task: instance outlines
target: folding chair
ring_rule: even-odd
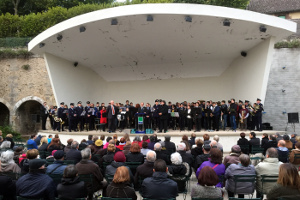
[[[173,176],[169,176],[168,178],[169,178],[176,182],[178,187],[178,193],[183,193],[183,199],[186,199],[188,188],[188,184],[190,177],[188,176],[182,175],[176,176],[177,175]],[[180,188],[184,188],[183,190]]]
[[[48,176],[52,178],[53,182],[57,185],[62,182],[61,181],[61,180],[63,176],[61,175],[63,174],[47,174]]]
[[[278,175],[261,175],[262,191],[261,190],[262,197],[261,197],[263,200],[263,195],[268,193],[268,192],[267,190],[265,193],[264,188],[265,183],[274,183],[274,185],[277,181],[278,177]]]
[[[110,184],[112,181],[114,177],[114,175],[105,174],[105,178],[108,184]]]
[[[234,175],[233,178],[235,185],[234,195],[235,194],[249,194],[253,195],[255,189],[256,175]],[[240,183],[245,183],[248,182],[252,184],[252,192],[248,193],[239,193],[237,190],[237,184]]]
[[[76,162],[73,160],[63,160],[64,165],[68,165],[73,164]]]

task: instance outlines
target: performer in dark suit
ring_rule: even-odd
[[[61,102],[60,105],[59,109],[58,107],[57,116],[58,118],[63,119],[64,118],[63,114],[64,116],[64,110],[65,110],[64,106],[64,102]],[[64,130],[64,125],[60,123],[58,125],[58,130],[60,133],[60,128],[63,132]]]
[[[263,108],[263,104],[261,104],[261,99],[257,98],[257,105],[254,112],[255,112],[256,122],[257,131],[262,131],[262,111],[264,110]]]
[[[186,109],[184,107],[183,103],[181,103],[179,109],[178,107],[179,119],[179,123],[180,131],[183,131],[185,128],[185,123],[186,117],[185,113]]]
[[[193,117],[195,120],[195,126],[196,124],[195,129],[196,129],[195,132],[197,132],[201,131],[201,123],[202,113],[202,109],[203,108],[199,107],[199,103],[197,102],[195,107],[192,109]]]
[[[43,105],[40,106],[40,113],[42,120],[42,130],[46,130],[46,121],[49,114],[48,109],[49,111],[49,109],[46,102],[44,102]]]
[[[213,128],[214,130],[219,131],[219,125],[221,113],[221,109],[220,108],[215,101],[214,103],[213,101],[213,109],[212,113],[213,117]]]
[[[156,130],[156,129],[160,130],[160,125],[159,110],[160,106],[159,104],[159,100],[157,100],[159,99],[155,100],[155,105],[153,107],[153,129]]]
[[[164,129],[164,133],[168,132],[167,131],[167,127],[168,113],[168,106],[167,106],[165,101],[163,101],[165,100],[161,101],[161,105],[159,109],[160,123],[160,129],[159,133],[162,133],[162,129]]]
[[[74,107],[74,103],[72,103],[71,102],[70,107],[68,111],[69,115],[69,131],[70,133],[73,129],[76,133],[77,129],[76,131],[77,128],[76,126],[77,118],[77,111]]]
[[[90,101],[88,101],[86,102],[87,106],[84,108],[85,112],[85,117],[86,131],[87,129],[87,132],[90,127],[91,121],[91,117],[92,109],[91,111]]]
[[[54,106],[50,106],[50,109],[48,110],[50,122],[52,130],[54,129],[54,119],[53,118],[55,114],[55,111]]]
[[[78,126],[78,122],[80,126],[79,128],[81,132],[82,130],[83,132],[85,120],[85,113],[86,113],[83,107],[82,108],[82,103],[83,102],[79,101],[75,110],[76,110],[77,114],[76,129]]]
[[[115,101],[111,100],[110,104],[107,108],[107,112],[108,124],[109,133],[114,132],[115,132],[116,128],[116,124],[115,123],[117,118],[118,110],[116,106],[115,107],[114,102]]]

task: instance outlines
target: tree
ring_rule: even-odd
[[[245,9],[247,6],[249,2],[249,0],[176,0],[173,2],[178,3],[188,3],[203,4],[219,6],[221,6],[235,8]]]
[[[12,0],[12,1],[14,8],[14,15],[18,15],[18,8],[20,1],[21,0]]]

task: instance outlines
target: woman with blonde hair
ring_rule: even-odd
[[[267,199],[270,200],[275,200],[279,197],[283,197],[289,196],[299,200],[300,196],[300,178],[297,170],[296,167],[289,163],[285,163],[281,165],[280,164],[279,172],[279,176],[277,180],[277,182],[269,192],[267,195]]]
[[[114,175],[114,177],[110,185],[108,186],[106,191],[107,197],[116,198],[130,198],[134,200],[138,199],[137,198],[135,191],[131,186],[130,183],[130,177],[128,168],[124,166],[120,166],[122,167],[118,167]]]
[[[48,140],[46,136],[43,136],[41,139],[39,148],[37,149],[40,151],[47,151],[48,144]]]

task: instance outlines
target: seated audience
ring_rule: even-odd
[[[64,147],[64,152],[65,154],[68,153],[71,148],[71,143],[72,145],[73,139],[71,138],[67,140],[67,146]]]
[[[260,198],[262,193],[267,194],[272,187],[275,183],[271,182],[265,182],[263,187],[264,191],[262,191],[262,187],[261,176],[264,175],[277,175],[277,177],[279,172],[279,168],[282,163],[278,159],[278,153],[276,149],[274,148],[269,148],[266,152],[266,158],[262,161],[264,162],[257,163],[259,164],[255,166],[256,174],[257,174],[256,189],[257,198]]]
[[[256,138],[256,133],[254,132],[250,132],[249,137],[250,138],[249,143],[249,151],[251,154],[252,146],[256,146],[256,147],[260,146],[260,138]]]
[[[141,165],[137,167],[136,172],[134,178],[134,184],[137,186],[139,186],[139,178],[145,179],[143,178],[151,177],[153,173],[153,171],[154,163],[156,159],[156,153],[154,151],[150,150],[147,154],[146,157],[146,161]]]
[[[4,140],[5,141],[10,141],[10,147],[8,148],[12,149],[14,149],[12,148],[16,145],[15,144],[13,140],[13,135],[11,134],[7,134]]]
[[[122,167],[118,167],[114,175],[114,177],[111,183],[107,188],[107,197],[116,198],[130,198],[134,200],[138,199],[137,198],[135,191],[131,186],[130,181],[130,176],[128,168],[124,166],[120,166]]]
[[[48,144],[52,142],[51,141],[53,137],[50,133],[50,135],[48,135],[47,141],[48,139]]]
[[[59,138],[54,138],[50,141],[52,142],[48,145],[47,150],[47,151],[52,152],[54,150],[62,150],[63,148],[61,144],[60,145],[60,141]]]
[[[55,200],[56,191],[56,187],[53,181],[49,176],[45,174],[45,167],[46,161],[39,159],[34,159],[29,161],[29,173],[25,175],[20,177],[16,183],[16,194],[19,196],[27,198],[37,199],[39,198],[47,200]]]
[[[198,177],[198,183],[191,188],[191,197],[194,198],[222,198],[223,195],[222,192],[221,188],[217,187],[215,187],[218,183],[219,182],[219,178],[215,171],[210,167],[209,166],[205,166],[200,172],[199,176]]]
[[[192,132],[190,140],[188,140],[189,144],[192,149],[193,145],[195,145],[196,135],[197,134],[193,133]]]
[[[289,135],[285,134],[287,135],[283,135],[283,140],[284,140],[286,144],[286,148],[291,149],[293,148],[293,144],[290,140],[290,139]]]
[[[7,176],[0,176],[0,195],[4,196],[2,200],[16,200],[16,182],[11,179],[11,177]]]
[[[187,135],[183,135],[182,138],[181,144],[182,143],[186,144],[185,145],[185,149],[187,149],[185,151],[189,153],[191,153],[191,148]]]
[[[40,141],[40,145],[38,149],[40,151],[47,151],[48,144],[48,140],[46,136],[42,137]]]
[[[250,157],[246,154],[241,154],[239,158],[240,163],[238,164],[231,164],[226,170],[225,175],[226,183],[225,187],[228,193],[229,198],[230,197],[234,197],[234,195],[235,191],[238,195],[238,198],[244,198],[244,194],[253,194],[255,185],[249,182],[245,182],[239,183],[237,184],[237,188],[235,188],[234,175],[256,175],[255,169],[253,165],[250,165]]]
[[[27,142],[27,148],[28,150],[33,149],[38,149],[36,142],[33,140],[35,140],[37,136],[34,134],[32,135],[31,135],[29,140]]]
[[[202,147],[204,143],[202,139],[198,139],[195,141],[196,147],[191,149],[191,153],[193,156],[195,160],[197,156],[203,154],[203,152]]]
[[[78,175],[78,171],[75,166],[76,165],[69,165],[64,169],[63,173],[63,177],[60,184],[58,184],[57,189],[58,198],[63,199],[68,199],[83,198],[87,197],[87,191],[85,185],[86,184],[82,181],[80,181],[80,179]]]
[[[139,136],[135,136],[135,138],[133,140],[132,144],[137,143],[140,147],[141,149],[142,147],[142,142],[140,137]]]
[[[210,136],[208,134],[204,134],[203,136],[204,144],[209,144],[212,142],[208,139],[210,139]]]
[[[117,146],[122,152],[123,150],[123,148],[126,144],[126,142],[124,138],[121,138],[120,141],[119,145]]]
[[[265,133],[262,135],[261,146],[263,149],[265,145],[266,144],[267,144],[269,140],[268,135],[269,134]],[[274,136],[275,138],[275,135]]]
[[[130,153],[131,143],[131,141],[127,141],[125,146],[123,148],[123,153],[126,155]]]
[[[126,162],[138,162],[143,163],[144,161],[144,156],[141,152],[140,154],[140,147],[137,143],[133,143],[131,146],[130,151],[130,153],[126,155]]]
[[[142,152],[143,156],[146,156],[147,152],[152,150],[148,149],[148,143],[147,142],[143,142],[142,145],[141,154]]]
[[[216,145],[218,149],[220,149],[223,153],[223,146],[220,142],[219,144],[219,136],[217,135],[216,134],[213,138],[213,140],[217,142],[217,145]]]
[[[101,150],[102,150],[104,145],[103,146],[103,141],[99,139],[95,140],[93,145],[91,146],[94,146],[95,150],[95,154],[96,153]],[[97,138],[99,137],[95,137],[95,139]]]
[[[73,141],[71,145],[71,148],[66,155],[65,161],[66,160],[73,160],[75,165],[82,159],[82,156],[79,150],[77,149],[79,149],[79,145],[77,141]]]
[[[210,160],[208,161],[203,162],[199,168],[197,169],[196,173],[196,177],[198,177],[200,172],[201,171],[203,167],[208,166],[212,167],[218,176],[220,175],[224,175],[225,171],[225,166],[226,165],[222,164],[222,153],[219,149],[215,148],[212,148],[210,152]],[[220,182],[215,186],[218,187],[222,187],[222,183]]]
[[[24,154],[23,148],[24,147],[20,146],[16,148],[14,152],[14,157],[13,158],[16,164],[17,162],[19,165],[19,159],[22,155],[23,154]]]
[[[155,142],[154,148],[155,154],[156,152],[156,157],[157,159],[161,159],[165,161],[167,165],[171,164],[171,162],[169,156],[163,152],[162,151],[162,147],[161,143],[157,142],[156,144]]]
[[[203,154],[197,156],[195,162],[194,166],[194,170],[197,171],[197,170],[201,165],[204,161],[208,161],[209,160],[211,147],[209,144],[204,144],[202,148],[203,152]]]
[[[63,164],[65,163],[63,162],[64,158],[64,151],[60,150],[57,150],[54,154],[54,156],[53,154],[55,160],[54,160],[53,164],[48,165],[47,168],[46,173],[49,174],[61,174],[61,176],[64,172],[64,169],[68,166]]]
[[[167,155],[169,155],[169,157],[172,153],[176,152],[176,148],[175,143],[174,143],[170,141],[171,139],[171,137],[169,136],[165,136],[165,142],[164,140]],[[150,150],[149,145],[151,142],[148,144],[148,147]],[[153,138],[153,141],[155,140],[154,136]],[[153,146],[154,147],[155,142],[154,144],[153,142]],[[152,137],[151,135],[150,139],[151,141],[151,137]]]
[[[270,200],[277,200],[279,196],[280,197],[286,197],[288,196],[293,198],[294,199],[299,199],[300,197],[300,180],[299,176],[298,171],[293,165],[289,163],[285,163],[280,166],[279,171],[279,176],[277,182],[272,188],[267,195],[267,199]]]
[[[154,136],[150,136],[150,142],[148,143],[148,147],[150,150],[154,150],[154,146],[156,142],[155,141],[155,137]]]
[[[168,174],[167,173],[168,169],[165,161],[160,159],[159,159],[154,162],[154,166],[153,173],[152,177],[147,178],[143,180],[141,194],[143,198],[158,199],[168,199],[175,198],[178,194],[177,187],[177,183],[174,181],[168,178]]]
[[[190,174],[190,168],[188,164],[188,163],[182,161],[182,159],[181,155],[177,152],[171,154],[171,165],[168,165],[168,176],[173,180],[177,182],[178,190],[178,192],[183,192],[185,191],[186,183],[186,176],[189,176]]]
[[[0,156],[1,154],[2,153],[6,151],[6,150],[10,149],[10,143],[11,145],[10,141],[3,141],[0,147],[1,151],[0,149]]]
[[[182,159],[182,161],[188,163],[190,167],[191,168],[194,164],[194,159],[191,153],[189,153],[185,150],[187,150],[186,147],[185,143],[182,143],[182,142],[178,144],[177,147],[177,152],[181,155]],[[190,172],[192,172],[191,169]]]
[[[92,145],[94,143],[93,139],[93,135],[89,135],[88,138],[87,143],[88,145]]]
[[[241,134],[240,132],[240,137],[241,137],[237,142],[237,146],[238,144],[241,148],[242,153],[247,154],[249,154],[249,147],[250,143],[249,143],[248,139],[245,138],[246,135],[243,131]]]
[[[79,144],[79,148],[77,149],[81,150],[85,149],[89,144],[87,143],[85,139],[81,140],[81,143]]]
[[[225,157],[223,163],[227,168],[227,163],[228,165],[233,164],[238,164],[239,162],[239,157],[241,154],[241,149],[239,145],[236,145],[232,146],[230,154]]]
[[[14,157],[14,152],[10,150],[8,150],[2,153],[0,158],[1,162],[0,168],[0,172],[4,173],[7,172],[19,173],[21,172],[21,168],[17,165],[13,159]]]
[[[295,158],[295,155],[300,156],[300,142],[298,142],[295,144],[295,148],[297,149],[293,149],[290,154],[289,158],[289,162],[298,167],[299,167],[300,163],[300,158]]]
[[[106,142],[103,147],[103,149],[106,149],[110,143],[108,143],[112,140],[112,136],[111,138],[110,136],[106,138]]]
[[[28,150],[26,154],[26,158],[22,159],[22,161],[20,163],[21,173],[28,173],[29,171],[29,161],[37,158],[39,154],[38,150],[36,149],[30,149],[32,150]]]
[[[103,162],[110,163],[114,160],[114,156],[115,154],[116,148],[114,144],[109,144],[107,148],[107,154],[102,157],[103,161]]]
[[[265,145],[261,147],[265,148],[264,149],[263,155],[266,155],[267,148],[268,149],[272,147],[277,148],[277,143],[275,135],[270,135],[270,137],[267,143],[263,144]]]
[[[94,192],[99,191],[97,190],[103,189],[103,194],[105,194],[105,191],[107,184],[104,180],[103,182],[103,176],[100,169],[98,165],[94,163],[91,159],[92,156],[90,147],[85,149],[81,151],[82,160],[78,163],[76,165],[77,171],[78,169],[78,174],[84,174],[82,175],[88,174],[92,174],[94,178],[93,180],[93,184],[91,185],[87,185],[89,196],[89,198],[91,198]]]
[[[145,142],[150,143],[150,140],[148,136],[147,135],[143,135],[142,143]]]
[[[285,141],[283,140],[279,140],[278,143],[278,149],[277,147],[278,153],[278,157],[279,161],[283,162],[284,163],[288,162],[288,159],[289,151],[285,146]]]

